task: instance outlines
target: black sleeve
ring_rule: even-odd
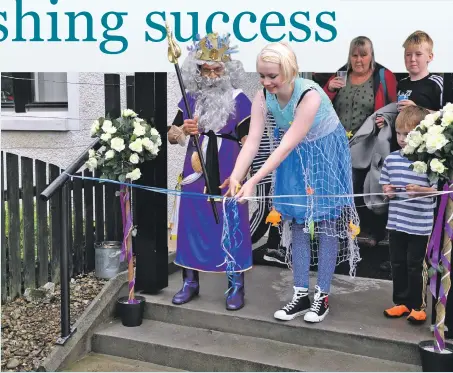
[[[248,135],[250,126],[250,116],[249,116],[240,123],[236,128],[236,135],[239,140],[241,140],[243,137]]]
[[[178,111],[176,115],[172,124],[179,127],[183,125],[184,121],[183,113],[179,108]]]
[[[434,84],[434,98],[433,107],[431,110],[437,111],[441,109],[443,104],[443,79],[442,81],[442,85],[437,84]]]

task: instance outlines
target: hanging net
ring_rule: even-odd
[[[290,154],[272,174],[272,183],[269,202],[271,211],[274,208],[281,217],[281,221],[270,218],[274,225],[278,224],[282,239],[281,245],[287,249],[286,262],[291,269],[292,236],[291,231],[292,224],[302,224],[304,233],[310,234],[311,248],[311,265],[318,265],[319,234],[324,234],[338,238],[338,248],[337,265],[343,262],[349,262],[350,275],[354,277],[356,265],[360,260],[359,248],[356,238],[359,232],[359,219],[354,203],[352,181],[352,168],[347,136],[343,127],[339,122],[336,114],[330,114],[330,109],[334,113],[329,99],[316,83],[303,79],[303,90],[315,89],[320,93],[323,100],[329,100],[328,104],[321,105],[317,115],[323,118],[316,127],[312,127],[305,138]],[[277,126],[275,117],[268,106],[270,100],[277,98],[268,94],[267,100],[262,96],[262,106],[265,123],[264,135],[269,137],[272,152],[277,148],[287,129]],[[300,96],[291,99],[288,104],[294,116]]]

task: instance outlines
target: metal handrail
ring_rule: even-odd
[[[99,146],[99,137],[89,145],[89,146],[77,159],[66,168],[64,173],[62,173],[40,194],[40,198],[45,201],[48,201],[67,181],[72,174],[79,170],[81,166],[85,163],[88,158],[88,151],[94,148],[96,151]]]
[[[63,346],[67,340],[71,337],[76,330],[75,328],[71,329],[70,324],[70,287],[69,264],[69,215],[68,196],[69,194],[67,182],[72,174],[79,170],[88,158],[89,150],[94,148],[96,150],[100,147],[99,138],[95,139],[86,150],[73,162],[39,195],[42,200],[47,201],[57,193],[60,207],[59,217],[61,222],[60,237],[60,263],[61,303],[61,337],[57,339],[56,343]]]

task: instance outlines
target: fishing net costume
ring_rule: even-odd
[[[329,261],[335,260],[336,265],[348,260],[351,276],[355,275],[356,266],[360,259],[359,249],[356,236],[359,232],[359,219],[354,204],[352,182],[352,168],[347,136],[329,99],[318,84],[308,79],[296,78],[293,96],[285,107],[281,108],[275,95],[263,90],[262,101],[263,115],[265,119],[265,134],[270,137],[272,152],[277,147],[284,134],[290,127],[294,118],[296,109],[306,93],[314,89],[321,95],[321,103],[311,128],[306,136],[272,174],[271,207],[281,214],[282,245],[288,248],[286,263],[291,267],[295,244],[302,246],[305,262],[311,248],[311,264],[319,264],[319,246],[321,234],[333,239],[328,240],[338,245],[338,250],[331,249]],[[299,242],[292,242],[296,238]],[[295,227],[300,232],[295,232]]]

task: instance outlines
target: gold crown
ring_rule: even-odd
[[[195,55],[196,59],[204,61],[217,62],[227,62],[231,61],[231,54],[237,52],[235,47],[230,48],[229,43],[229,34],[223,37],[218,35],[218,33],[209,33],[201,41],[197,35],[198,42],[194,41],[194,45],[188,50],[195,51]]]

